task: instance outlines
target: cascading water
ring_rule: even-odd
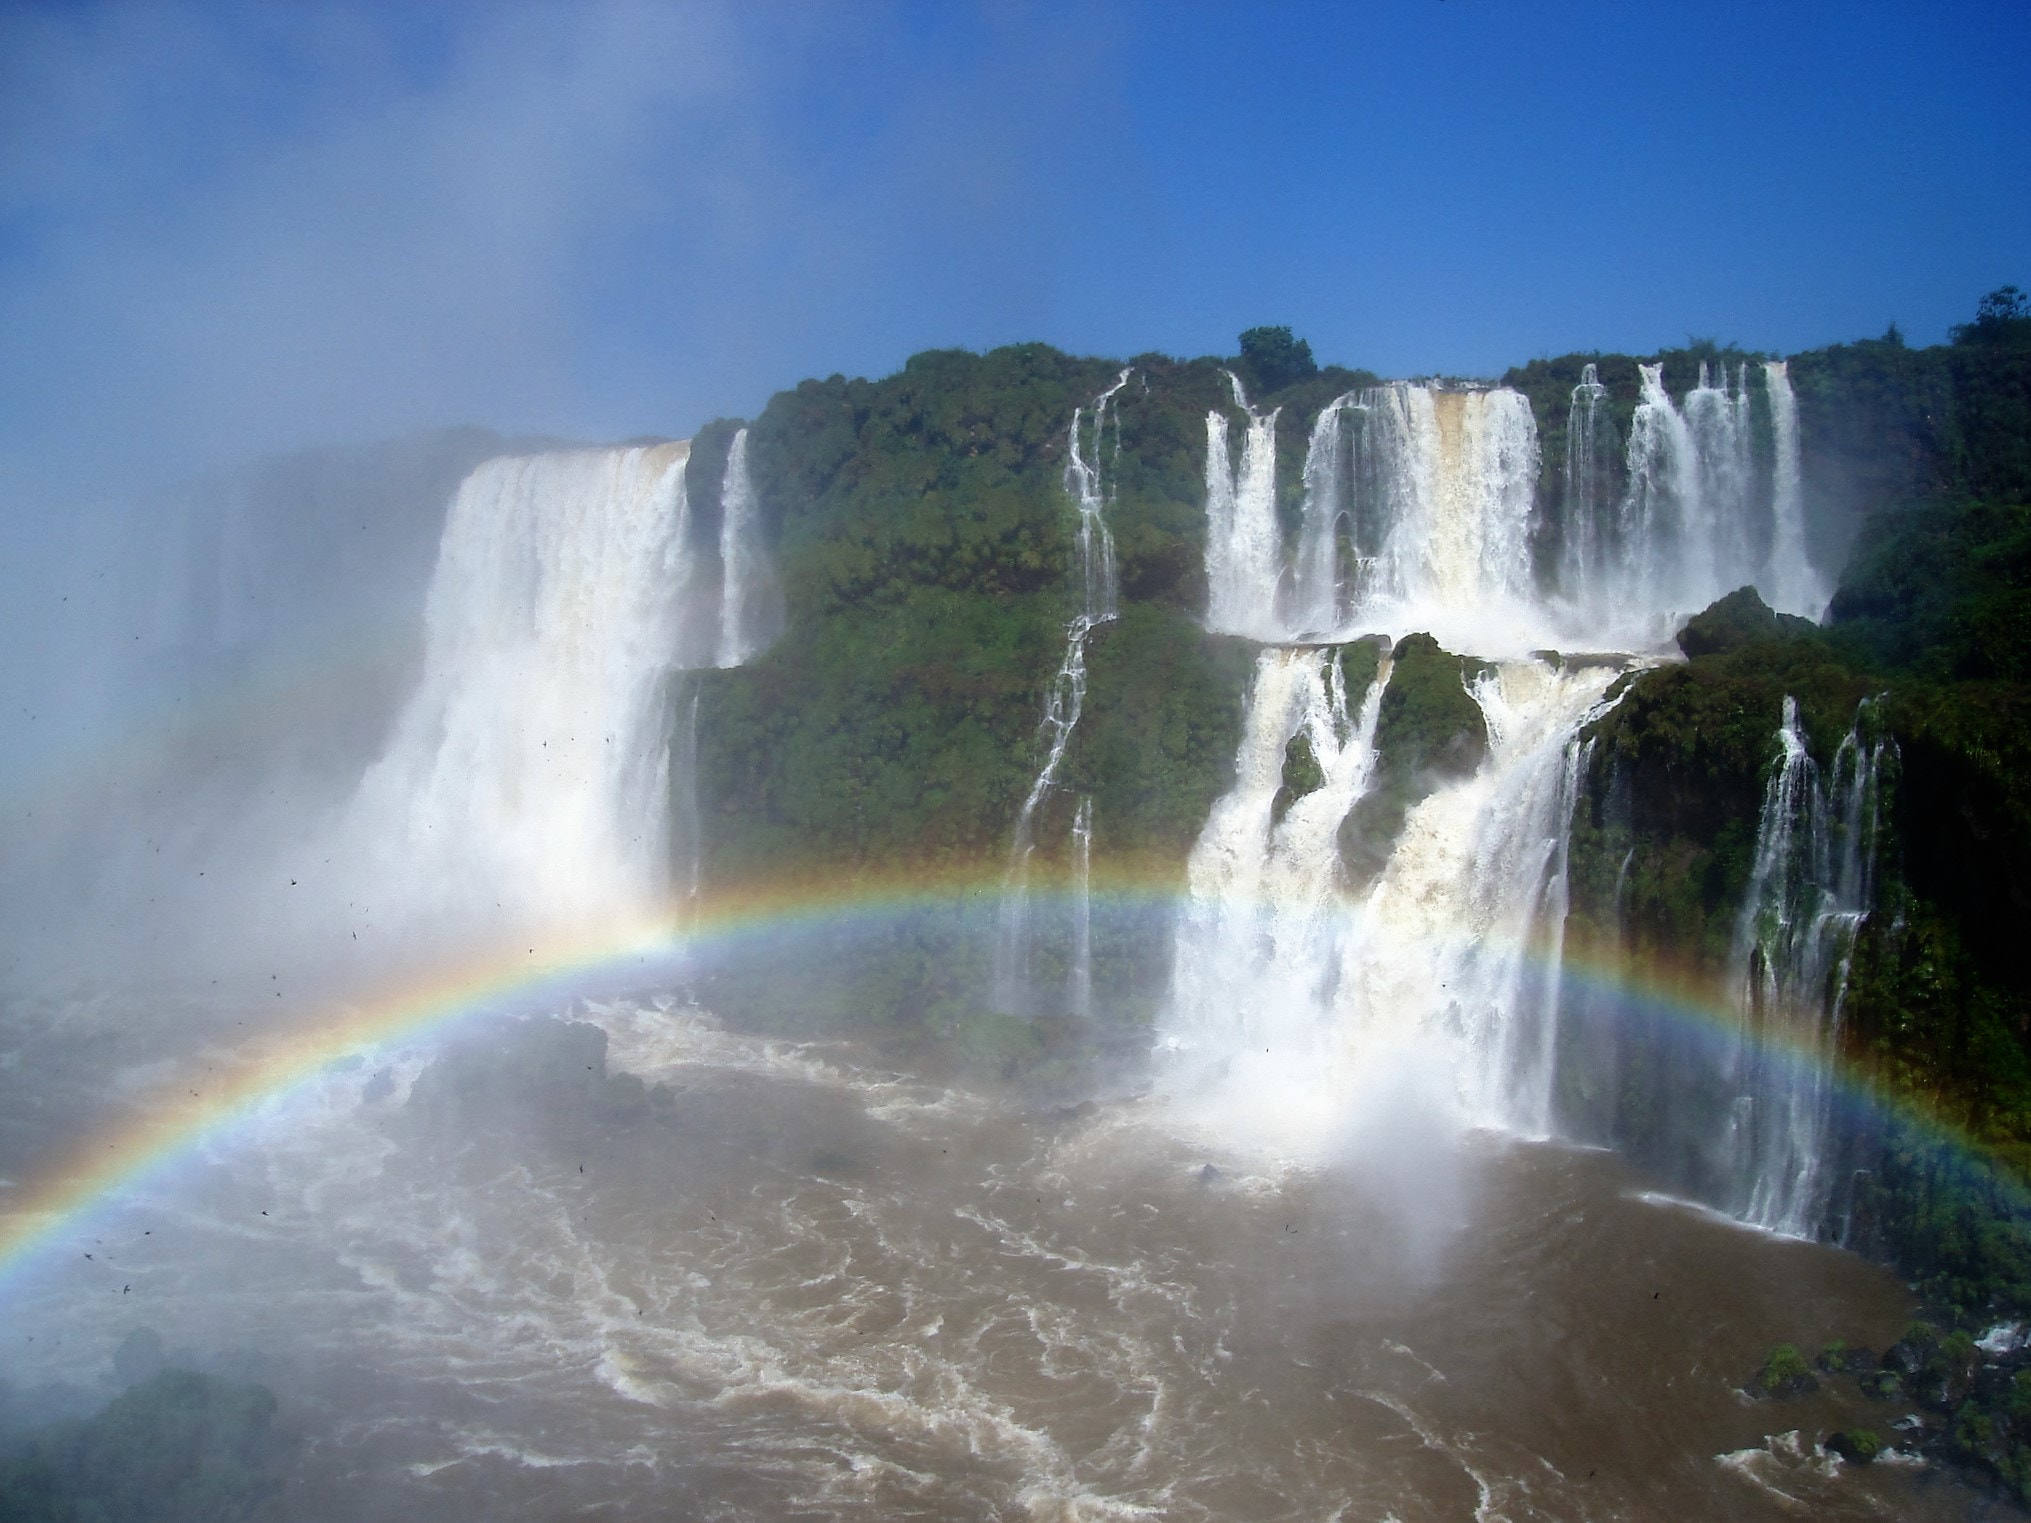
[[[766,649],[782,631],[784,609],[780,585],[763,536],[761,517],[747,461],[749,431],[745,426],[736,432],[729,450],[723,486],[720,549],[723,580],[720,628],[714,664],[722,668],[742,666]]]
[[[654,925],[696,889],[696,820],[689,773],[695,748],[696,694],[672,692],[673,672],[751,660],[780,627],[780,602],[746,463],[745,429],[728,455],[717,588],[711,587],[711,559],[694,548],[685,481],[690,448],[685,443],[500,458],[483,464],[462,483],[448,515],[426,604],[424,672],[383,755],[368,769],[341,823],[339,852],[357,861],[362,888],[354,899],[377,924],[457,931]],[[716,628],[694,617],[718,604]]]
[[[1753,402],[1747,364],[1700,368],[1698,384],[1686,395],[1682,412],[1664,388],[1661,364],[1640,366],[1641,390],[1628,442],[1626,491],[1592,571],[1581,571],[1566,557],[1567,592],[1597,606],[1624,603],[1661,628],[1743,585],[1754,585],[1772,607],[1818,619],[1828,598],[1806,552],[1795,396],[1783,361],[1761,366],[1771,419],[1771,469],[1767,493],[1757,481]]]
[[[1429,392],[1438,463],[1432,479],[1433,506],[1421,544],[1417,538],[1390,552],[1404,569],[1401,579],[1404,602],[1459,608],[1492,599],[1507,602],[1532,596],[1529,532],[1538,459],[1536,428],[1527,400],[1512,390]]]
[[[366,773],[344,823],[344,834],[371,858],[365,881],[379,886],[380,920],[462,925],[476,906],[497,906],[505,925],[626,921],[653,914],[668,890],[669,750],[666,674],[705,655],[680,651],[681,614],[697,571],[687,547],[686,445],[497,458],[468,476],[451,506],[426,604],[424,673],[385,753]]]
[[[1218,631],[1273,639],[1282,632],[1276,613],[1277,589],[1283,575],[1281,533],[1276,510],[1276,410],[1261,416],[1251,408],[1238,377],[1228,375],[1236,405],[1248,418],[1238,470],[1230,464],[1230,419],[1223,409],[1207,413],[1208,444],[1205,469],[1207,513],[1206,566],[1209,590],[1208,626]]]
[[[1597,364],[1585,364],[1581,380],[1572,390],[1568,412],[1564,471],[1565,507],[1561,553],[1561,582],[1568,597],[1580,597],[1601,584],[1612,545],[1612,485],[1607,473],[1616,443],[1607,401],[1607,388],[1599,382]]]
[[[1831,1105],[1830,1067],[1838,1039],[1852,947],[1872,902],[1881,783],[1886,764],[1895,764],[1895,745],[1876,727],[1873,702],[1865,700],[1824,784],[1807,745],[1794,698],[1785,697],[1777,737],[1779,748],[1759,819],[1756,856],[1736,931],[1733,962],[1742,1037],[1730,1059],[1729,1084],[1737,1098],[1727,1120],[1724,1152],[1737,1196],[1734,1207],[1744,1219],[1788,1235],[1810,1236],[1823,1219],[1831,1187],[1826,1168]]]
[[[1209,628],[1267,639],[1317,638],[1364,629],[1435,626],[1458,636],[1505,625],[1493,643],[1518,651],[1547,643],[1546,623],[1535,602],[1530,540],[1538,437],[1527,399],[1509,388],[1464,391],[1401,383],[1347,394],[1326,406],[1311,431],[1304,475],[1306,490],[1295,560],[1285,568],[1275,507],[1275,414],[1252,418],[1239,471],[1232,469],[1226,414],[1209,414],[1207,463]]]
[[[1068,1009],[1072,1015],[1084,1018],[1092,1015],[1091,866],[1093,802],[1089,795],[1080,798],[1071,829],[1072,869],[1072,949],[1069,979]]]
[[[1257,416],[1237,472],[1224,414],[1208,421],[1209,624],[1269,641],[1251,682],[1233,786],[1214,806],[1188,862],[1189,903],[1177,931],[1162,1041],[1173,1099],[1225,1140],[1248,1136],[1301,1150],[1326,1143],[1378,1087],[1408,1085],[1437,1099],[1451,1123],[1544,1138],[1560,1131],[1562,1055],[1588,1019],[1562,981],[1571,827],[1589,754],[1583,731],[1604,710],[1618,663],[1521,656],[1541,644],[1642,651],[1667,638],[1678,617],[1751,580],[1795,605],[1813,578],[1804,558],[1795,409],[1782,365],[1762,368],[1772,416],[1771,490],[1759,486],[1748,366],[1705,368],[1681,410],[1664,387],[1662,365],[1644,366],[1618,493],[1609,391],[1589,365],[1570,396],[1562,518],[1548,531],[1536,520],[1537,432],[1519,393],[1394,383],[1336,397],[1312,423],[1301,528],[1286,567],[1274,540],[1272,437]],[[1783,763],[1775,773],[1736,961],[1746,1032],[1732,1072],[1682,1105],[1688,1123],[1725,1132],[1720,1167],[1701,1166],[1699,1187],[1748,1221],[1809,1234],[1825,1212],[1826,1094],[1821,1077],[1836,1034],[1846,958],[1865,907],[1878,774],[1885,754],[1859,721],[1824,794],[1789,709]],[[1364,698],[1346,691],[1351,635],[1430,629],[1444,648],[1498,659],[1463,680],[1488,732],[1486,760],[1409,808],[1381,870],[1358,892],[1341,856],[1342,828],[1387,762],[1390,665],[1382,663]],[[1547,531],[1557,551],[1539,585],[1533,536]],[[1791,1064],[1770,1056],[1781,1038],[1808,1058]],[[1265,483],[1260,501],[1245,503],[1250,479]]]
[[[998,914],[993,996],[996,1009],[1009,1014],[1032,1014],[1034,941],[1029,882],[1039,809],[1055,787],[1066,749],[1083,711],[1086,689],[1086,644],[1094,628],[1116,617],[1118,596],[1112,534],[1104,516],[1113,490],[1105,471],[1110,423],[1115,427],[1113,450],[1120,449],[1116,401],[1133,372],[1126,368],[1089,408],[1075,408],[1069,434],[1064,487],[1076,507],[1079,607],[1066,626],[1066,651],[1048,692],[1040,733],[1047,739],[1046,757],[1019,811]],[[1082,799],[1076,811],[1071,843],[1076,877],[1072,957],[1067,1002],[1073,1013],[1090,1013],[1091,969],[1088,893],[1092,815],[1090,799]]]
[[[1639,366],[1641,393],[1633,416],[1627,454],[1627,486],[1617,523],[1620,554],[1618,595],[1645,609],[1674,609],[1705,606],[1688,588],[1696,581],[1709,588],[1712,580],[1696,568],[1711,561],[1711,547],[1691,543],[1698,476],[1691,431],[1662,384],[1662,364]]]
[[[1696,484],[1685,504],[1684,542],[1690,563],[1707,560],[1707,585],[1720,592],[1754,579],[1766,561],[1754,541],[1750,407],[1745,366],[1716,366],[1717,376],[1702,362],[1697,386],[1686,396],[1683,413],[1692,448]]]
[[[1801,458],[1796,401],[1785,361],[1769,361],[1763,367],[1771,411],[1773,454],[1771,554],[1765,575],[1759,584],[1767,601],[1776,609],[1819,620],[1831,595],[1809,558],[1805,535]]]
[[[1330,401],[1317,416],[1308,445],[1304,474],[1305,492],[1299,542],[1292,570],[1285,626],[1299,634],[1323,634],[1338,627],[1345,613],[1345,597],[1338,559],[1338,539],[1345,516],[1342,487],[1344,474],[1342,421],[1352,397],[1351,393]]]
[[[1502,664],[1472,689],[1489,727],[1490,759],[1475,775],[1436,793],[1412,810],[1385,871],[1363,898],[1349,900],[1340,861],[1339,828],[1376,775],[1375,726],[1391,672],[1385,664],[1351,718],[1338,650],[1270,648],[1257,663],[1232,789],[1215,805],[1187,868],[1190,900],[1177,936],[1164,1044],[1172,1060],[1176,1100],[1221,1133],[1305,1148],[1331,1136],[1351,1098],[1408,1063],[1441,1075],[1451,1121],[1548,1135],[1565,895],[1566,840],[1582,754],[1576,731],[1598,708],[1612,672],[1599,668],[1562,672],[1536,660]],[[1290,747],[1303,738],[1321,779],[1274,820]]]
[[[1375,766],[1374,732],[1388,670],[1380,667],[1354,719],[1349,715],[1341,655],[1337,650],[1270,648],[1258,660],[1245,715],[1234,786],[1215,804],[1188,861],[1190,901],[1176,942],[1169,1037],[1174,1048],[1194,1050],[1195,1060],[1222,1064],[1263,1051],[1274,1061],[1303,1065],[1316,1057],[1321,953],[1315,943],[1339,880],[1337,827],[1367,787]],[[1290,747],[1301,736],[1323,781],[1277,821],[1274,814]]]

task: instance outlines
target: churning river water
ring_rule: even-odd
[[[1053,1109],[895,1073],[858,1045],[741,1035],[687,1004],[619,1001],[575,1008],[574,1024],[513,1023],[327,1072],[78,1230],[90,1238],[18,1278],[0,1305],[14,1383],[96,1376],[135,1327],[153,1327],[172,1353],[267,1381],[283,1400],[283,1483],[264,1515],[279,1519],[1399,1519],[1962,1518],[1980,1503],[1949,1478],[1895,1456],[1862,1470],[1825,1456],[1816,1442],[1841,1426],[1890,1427],[1901,1412],[1834,1389],[1794,1402],[1753,1401],[1740,1390],[1773,1342],[1888,1344],[1912,1313],[1911,1297],[1890,1274],[1841,1251],[1753,1231],[1659,1197],[1611,1155],[1482,1136],[1435,1146],[1408,1114],[1348,1138],[1337,1159],[1302,1167],[1220,1150],[1144,1096]]]

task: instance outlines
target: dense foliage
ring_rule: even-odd
[[[947,870],[997,863],[1048,744],[1039,728],[1073,604],[1075,511],[1064,480],[1072,417],[1117,379],[1121,368],[1031,344],[980,355],[951,351],[920,355],[886,381],[813,381],[774,398],[751,430],[750,459],[765,516],[780,527],[782,568],[791,610],[787,636],[753,667],[703,676],[699,685],[700,787],[706,860],[715,883],[817,870],[887,870],[907,861]],[[1099,850],[1178,863],[1232,761],[1247,654],[1239,643],[1206,634],[1196,620],[1203,603],[1204,450],[1210,412],[1244,423],[1220,363],[1142,356],[1117,401],[1104,439],[1085,434],[1109,478],[1122,615],[1097,629],[1088,646],[1089,696],[1041,835],[1058,844],[1070,795],[1093,797]],[[1362,378],[1314,368],[1257,405],[1288,406],[1299,429],[1314,395]],[[702,451],[694,475],[713,469]]]
[[[1289,326],[1261,326],[1244,331],[1239,337],[1239,367],[1255,389],[1265,394],[1317,375],[1318,369],[1308,342],[1296,338]]]

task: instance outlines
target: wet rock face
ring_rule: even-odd
[[[1916,1376],[1923,1370],[1940,1343],[1937,1333],[1929,1328],[1914,1326],[1885,1352],[1883,1366],[1900,1377]]]
[[[1937,1329],[1925,1324],[1915,1324],[1884,1354],[1884,1370],[1895,1375],[1902,1390],[1915,1402],[1938,1412],[1952,1412],[1973,1393],[1982,1365],[1980,1352],[1965,1331],[1942,1337]]]
[[[1816,1368],[1822,1373],[1831,1375],[1850,1374],[1866,1377],[1879,1369],[1880,1361],[1871,1350],[1838,1342],[1827,1344],[1815,1361]]]

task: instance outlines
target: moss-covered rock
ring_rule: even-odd
[[[1319,763],[1309,734],[1301,729],[1287,744],[1279,788],[1272,802],[1272,820],[1279,823],[1293,802],[1319,789],[1325,781],[1325,775]]]
[[[1752,1396],[1762,1398],[1789,1399],[1809,1394],[1819,1389],[1819,1382],[1797,1348],[1789,1344],[1780,1344],[1771,1349],[1758,1372],[1748,1383],[1746,1388]]]
[[[1828,1451],[1853,1464],[1867,1465],[1877,1458],[1883,1447],[1882,1439],[1873,1430],[1858,1428],[1836,1432],[1827,1439],[1825,1446]]]
[[[1880,1361],[1872,1351],[1836,1340],[1825,1345],[1815,1360],[1815,1366],[1821,1373],[1864,1375],[1879,1367]]]
[[[1772,611],[1753,587],[1745,586],[1718,600],[1692,619],[1677,633],[1677,645],[1687,657],[1724,654],[1747,646],[1781,640],[1814,637],[1818,627],[1809,620]]]
[[[1380,702],[1376,730],[1376,769],[1370,787],[1340,828],[1340,850],[1348,879],[1356,885],[1372,880],[1388,859],[1409,809],[1447,782],[1471,775],[1487,756],[1488,738],[1485,718],[1467,685],[1488,670],[1484,662],[1445,651],[1429,633],[1413,633],[1399,640],[1391,654],[1391,672]]]

